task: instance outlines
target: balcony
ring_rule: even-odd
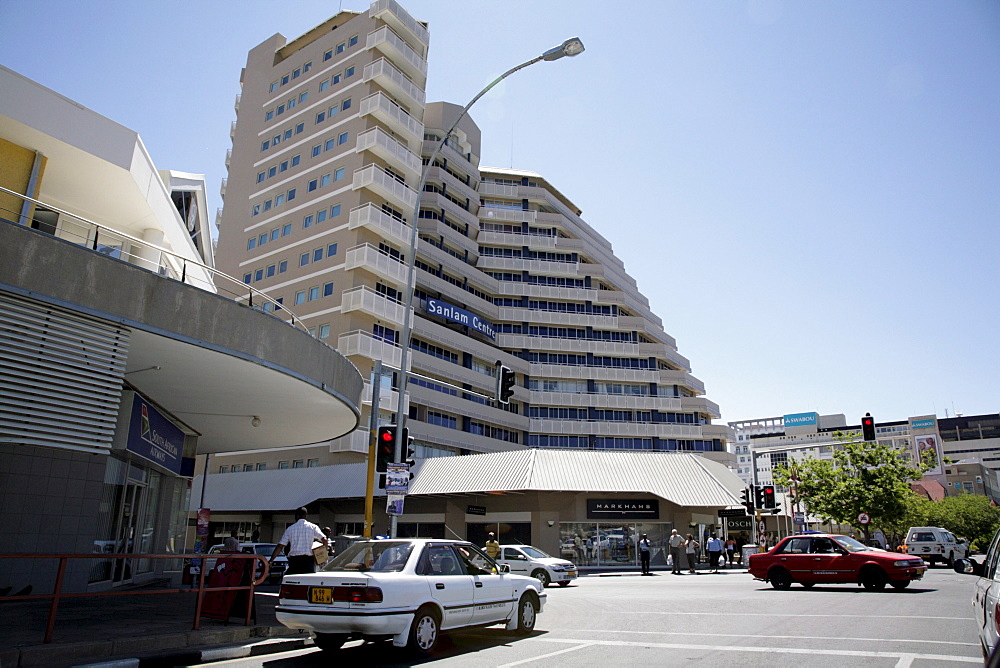
[[[401,143],[380,128],[376,127],[359,134],[357,138],[356,152],[369,151],[381,158],[396,170],[406,172],[416,180],[420,178],[422,167],[421,159],[409,150],[407,146]]]
[[[221,180],[220,191],[220,195],[223,199],[225,198],[228,180],[228,178],[224,178]]]
[[[362,188],[366,188],[388,202],[401,211],[413,211],[417,200],[416,192],[375,164],[370,164],[355,171],[353,177],[353,189],[358,190]]]
[[[350,452],[367,455],[369,448],[369,433],[368,429],[360,429],[354,431],[347,435],[337,439],[331,440],[329,448],[329,452]]]
[[[538,212],[498,207],[480,206],[478,213],[478,217],[482,220],[492,222],[512,222],[519,223],[523,222],[534,223],[538,215]]]
[[[395,411],[398,404],[398,392],[393,389],[387,389],[383,388],[381,394],[379,405],[381,411]],[[371,406],[373,389],[370,380],[365,382],[362,394],[362,400],[364,405]],[[404,413],[408,414],[409,406],[409,395],[404,395],[404,403],[403,407]]]
[[[659,384],[674,384],[688,388],[698,394],[704,394],[705,390],[703,382],[693,376],[689,372],[682,370],[659,370],[660,379]]]
[[[238,114],[240,106],[241,98],[241,94],[237,94],[235,97],[234,105],[234,109],[237,114]]]
[[[685,357],[681,355],[673,348],[663,343],[639,343],[639,352],[645,355],[660,357],[667,359],[683,369],[690,370],[690,361]]]
[[[227,169],[228,170],[230,166],[232,153],[232,149],[230,148],[226,150],[225,165]]]
[[[619,329],[618,319],[612,316],[540,310],[536,309],[510,308],[502,307],[499,311],[499,319],[503,321],[524,322],[535,324],[553,325],[575,327],[585,327],[590,326],[601,329]]]
[[[682,410],[690,412],[695,412],[717,419],[721,417],[720,409],[717,404],[703,397],[682,397],[681,402]]]
[[[507,197],[520,199],[518,196],[518,186],[500,184],[489,182],[481,182],[477,191],[482,195]]]
[[[701,425],[682,425],[659,423],[554,420],[530,419],[530,431],[537,433],[608,436],[615,437],[697,438],[701,437]]]
[[[358,356],[373,360],[380,360],[384,363],[399,368],[401,359],[401,348],[391,343],[376,338],[367,331],[357,330],[342,334],[338,337],[337,350],[343,355],[349,357]]]
[[[369,244],[363,244],[350,249],[345,256],[345,269],[349,270],[358,269],[364,269],[376,275],[397,285],[402,286],[406,285],[407,271],[406,265],[375,247]]]
[[[575,277],[579,275],[593,275],[588,272],[581,274],[580,269],[581,265],[577,262],[556,262],[543,260],[490,256],[481,255],[477,264],[477,268],[484,270],[515,272],[528,271],[533,273],[557,276]],[[588,268],[600,265],[584,265]]]
[[[378,92],[361,99],[360,116],[370,115],[379,121],[383,123],[399,136],[405,139],[410,150],[415,152],[420,150],[423,140],[424,126],[394,100],[384,93]]]
[[[368,34],[366,45],[367,49],[376,49],[392,59],[395,64],[410,78],[422,83],[426,80],[427,70],[427,61],[413,49],[388,26],[384,26]]]
[[[497,334],[497,344],[503,349],[524,349],[551,352],[567,352],[584,353],[589,352],[601,355],[632,356],[648,356],[639,350],[637,344],[607,341],[596,341],[580,339],[531,336],[520,334]]]
[[[420,52],[425,54],[429,39],[429,32],[423,25],[414,18],[394,0],[376,0],[370,5],[369,16],[383,21],[390,26]]]
[[[357,229],[366,226],[380,236],[406,247],[410,246],[411,227],[404,222],[386,213],[370,202],[351,209],[349,217],[349,229]]]
[[[236,121],[232,121],[231,124],[230,132],[230,136],[231,140],[233,140],[235,136],[237,123]]]
[[[550,392],[533,390],[529,392],[529,402],[535,406],[550,406],[591,407],[605,409],[636,410],[659,410],[664,411],[677,410],[677,400],[671,397],[597,394],[561,392]]]
[[[385,296],[366,286],[360,286],[344,292],[342,296],[341,313],[348,313],[354,311],[361,311],[381,320],[385,320],[402,327],[404,320],[404,305]]]
[[[658,383],[659,378],[658,370],[653,369],[633,369],[604,367],[543,364],[531,363],[529,373],[532,378],[545,378],[583,380],[588,379],[609,382]],[[673,399],[676,405],[671,408],[678,411],[681,406],[680,399]]]
[[[374,82],[398,100],[405,104],[409,102],[410,111],[423,109],[425,101],[425,94],[422,88],[416,84],[385,58],[381,58],[365,66],[363,80],[365,82]]]

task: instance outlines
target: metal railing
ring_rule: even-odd
[[[286,323],[309,333],[309,329],[297,316],[272,297],[242,281],[201,262],[184,257],[165,248],[114,229],[47,203],[0,186],[0,192],[15,196],[34,205],[59,214],[58,225],[39,218],[36,209],[34,217],[24,217],[20,211],[0,208],[0,220],[20,221],[25,228],[37,227],[36,231],[114,258],[206,291],[227,296],[234,301],[275,316],[276,311],[284,311],[289,317]],[[46,228],[51,228],[51,232],[40,232]]]
[[[0,606],[7,602],[51,599],[43,643],[51,643],[59,604],[62,599],[91,597],[138,596],[186,593],[197,594],[193,630],[199,630],[205,594],[210,592],[237,591],[247,590],[244,625],[249,627],[252,614],[255,587],[265,583],[270,573],[270,567],[267,559],[261,555],[219,553],[214,559],[252,559],[261,563],[263,569],[257,578],[250,578],[250,584],[224,587],[205,587],[205,572],[204,563],[199,570],[197,587],[177,589],[138,589],[95,592],[62,592],[68,559],[127,559],[131,560],[164,559],[174,560],[205,559],[205,555],[118,553],[112,554],[34,553],[0,554],[0,560],[13,559],[58,559],[58,569],[52,593],[5,596],[0,601]]]

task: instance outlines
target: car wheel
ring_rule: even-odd
[[[909,585],[911,581],[907,580],[903,581],[889,581],[892,587],[897,590],[901,590],[905,589]]]
[[[887,582],[887,578],[882,570],[878,568],[869,568],[861,573],[861,583],[865,589],[874,591],[884,589]]]
[[[570,583],[570,581],[566,580],[567,581],[562,581],[557,584],[562,587],[567,587]]]
[[[954,553],[952,552],[951,554],[950,552],[946,561],[945,564],[948,568],[953,568],[954,560]]]
[[[531,576],[541,582],[543,588],[548,587],[551,583],[551,578],[546,570],[538,569],[533,572]]]
[[[777,590],[786,590],[790,588],[792,584],[792,579],[789,572],[782,568],[775,568],[769,574],[769,580],[773,588]]]
[[[341,648],[343,644],[347,641],[349,635],[343,634],[336,634],[316,633],[314,639],[314,643],[321,651],[332,651]]]
[[[526,635],[530,633],[534,630],[537,620],[537,600],[534,595],[530,593],[526,593],[521,598],[518,604],[518,623],[516,631],[517,635]]]
[[[436,611],[429,607],[424,607],[417,611],[411,626],[407,648],[418,655],[428,655],[435,649],[440,633],[440,622]]]
[[[809,582],[805,582],[800,584],[805,588],[812,588],[815,584],[816,583]]]

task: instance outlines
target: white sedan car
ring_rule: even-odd
[[[1000,558],[1000,531],[997,530],[981,563],[970,558],[955,559],[954,566],[955,572],[978,576],[973,593],[972,603],[973,609],[973,618],[978,628],[984,661],[989,661],[992,655],[1000,651],[1000,570],[997,565]]]
[[[563,587],[568,586],[572,580],[577,579],[578,573],[576,565],[564,559],[555,558],[532,546],[526,545],[502,545],[500,555],[497,562],[508,566],[511,573],[530,576],[540,581],[543,587],[555,582]]]
[[[409,648],[419,654],[428,654],[434,649],[441,631],[473,626],[505,625],[506,629],[523,634],[532,632],[547,596],[537,579],[511,574],[506,566],[499,566],[474,545],[463,541],[427,539],[388,539],[355,542],[317,573],[288,575],[283,580],[275,613],[278,621],[290,628],[311,630],[317,646],[324,650],[335,650],[351,639],[391,638],[395,646]]]

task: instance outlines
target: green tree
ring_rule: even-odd
[[[808,511],[830,521],[855,525],[860,513],[868,513],[872,523],[862,526],[866,540],[870,539],[870,529],[890,530],[909,514],[911,498],[915,496],[908,483],[920,479],[930,465],[925,462],[913,467],[900,450],[884,443],[862,441],[859,433],[836,432],[833,437],[840,443],[834,451],[832,461],[808,457],[794,462],[789,466],[778,467],[775,473],[776,483],[794,488],[795,499],[804,502]]]
[[[937,502],[928,502],[927,526],[940,526],[977,544],[980,549],[985,550],[1000,524],[1000,507],[994,506],[986,496],[964,493],[956,496],[948,496]]]

